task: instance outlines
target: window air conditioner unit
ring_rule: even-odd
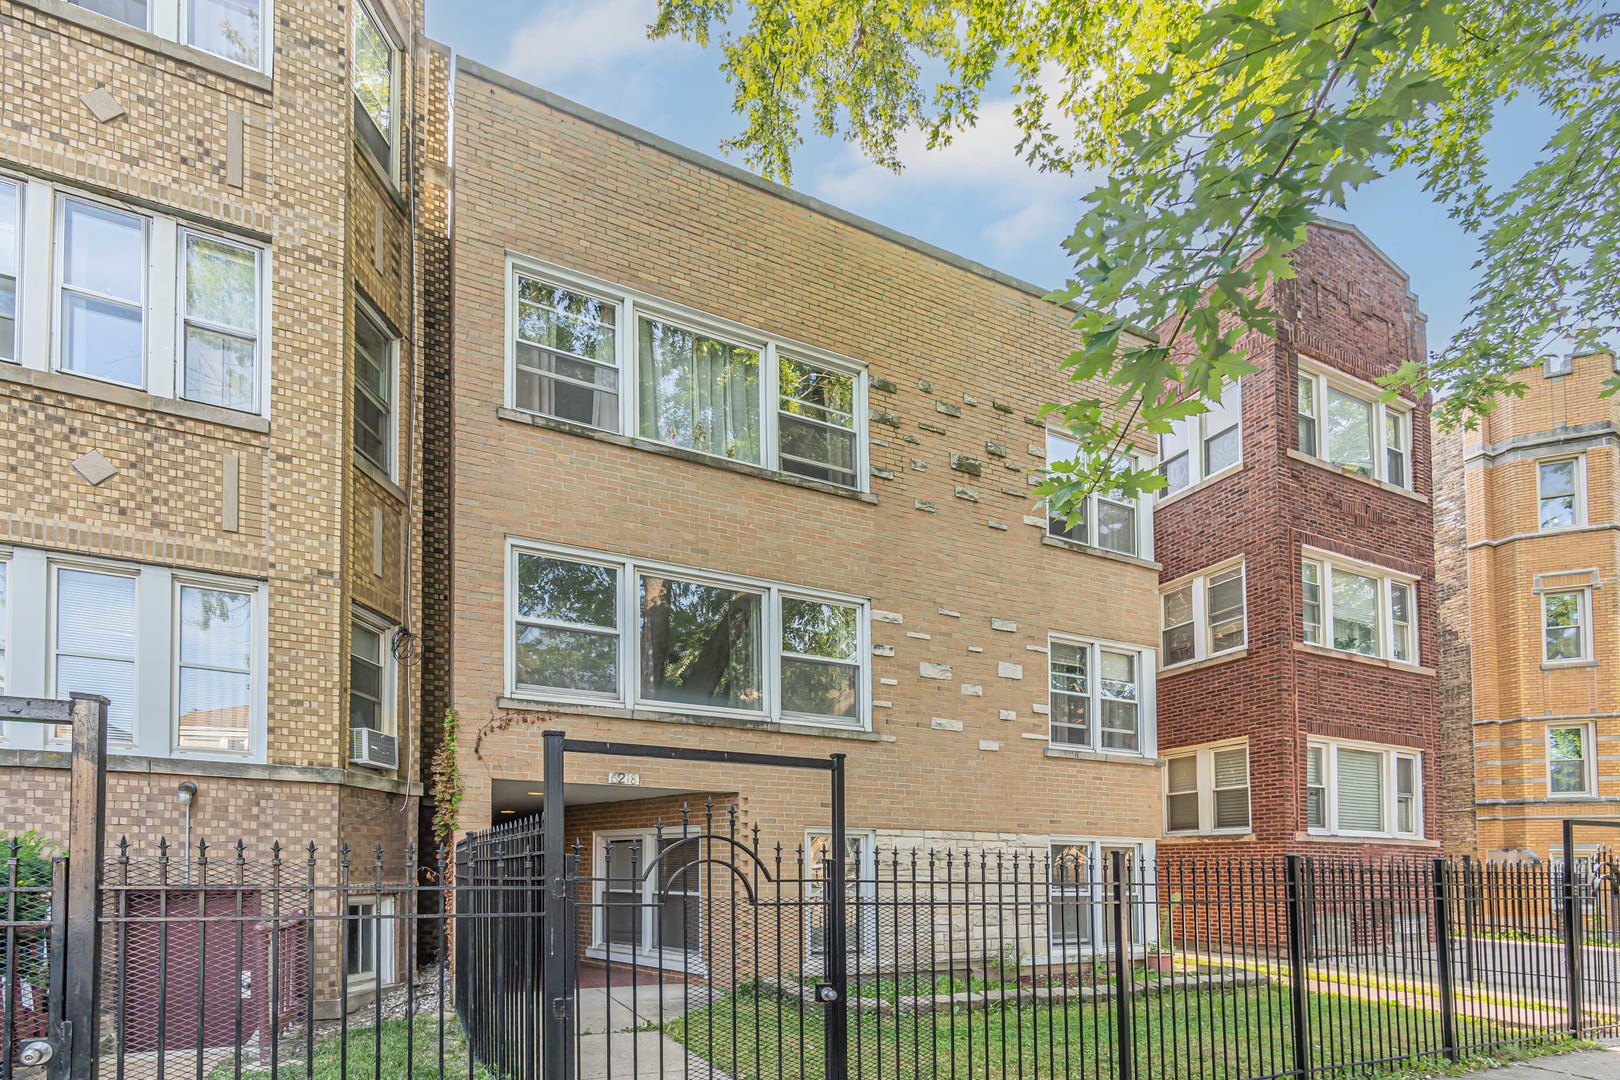
[[[398,769],[398,741],[396,737],[370,728],[356,727],[351,729],[350,763],[382,769]]]

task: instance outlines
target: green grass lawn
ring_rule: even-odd
[[[1109,1080],[1114,1076],[1115,1015],[1111,1003],[1040,1006],[961,1008],[933,1013],[857,1014],[849,1022],[851,1075],[882,1076],[902,1080],[941,1077],[1064,1077]],[[1216,993],[1166,992],[1138,997],[1132,1006],[1136,1075],[1145,1079],[1228,1080],[1284,1074],[1293,1068],[1293,1034],[1286,987],[1275,985]],[[665,1026],[668,1035],[737,1080],[809,1080],[823,1076],[824,1040],[821,1011],[766,988],[750,986]],[[1382,1001],[1369,1002],[1333,995],[1311,995],[1313,1061],[1322,1076],[1355,1079],[1419,1075],[1444,1063],[1433,1053],[1439,1044],[1438,1019],[1429,1013]],[[1491,1041],[1493,1033],[1465,1022],[1458,1038],[1476,1045]],[[1346,1067],[1351,1063],[1377,1059],[1375,1064]]]
[[[418,1014],[411,1025],[403,1018],[382,1021],[381,1062],[379,1069],[375,1026],[351,1026],[347,1033],[347,1060],[343,1058],[340,1035],[329,1036],[314,1043],[313,1068],[305,1066],[303,1042],[285,1045],[277,1071],[281,1080],[311,1077],[315,1080],[438,1080],[442,1076],[491,1080],[491,1074],[480,1065],[469,1071],[467,1046],[458,1018],[451,1012],[444,1017],[444,1070],[439,1069],[439,1019],[437,1014]],[[233,1080],[237,1074],[234,1059],[228,1058],[210,1069],[207,1080]],[[270,1080],[271,1072],[266,1064],[251,1065],[244,1061],[240,1075],[245,1080]]]

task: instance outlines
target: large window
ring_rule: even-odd
[[[1093,492],[1077,507],[1072,515],[1048,514],[1048,535],[1122,554],[1135,556],[1148,554],[1152,530],[1150,501],[1129,499],[1115,492]],[[1047,468],[1072,465],[1079,453],[1078,443],[1069,438],[1048,430],[1046,441]]]
[[[619,959],[648,959],[678,966],[700,966],[703,926],[701,868],[709,838],[677,829],[600,832],[596,834],[596,887],[591,953]]]
[[[1379,388],[1309,363],[1302,363],[1296,386],[1296,405],[1299,453],[1325,461],[1354,474],[1408,489],[1412,487],[1411,462],[1411,411],[1404,404],[1384,403]]]
[[[1167,481],[1160,495],[1167,496],[1238,465],[1242,458],[1241,418],[1242,408],[1241,382],[1226,385],[1219,401],[1212,404],[1207,412],[1174,422],[1171,432],[1160,437],[1160,468]]]
[[[866,381],[863,365],[558,268],[536,268],[513,261],[509,278],[510,371],[509,404],[515,409],[731,461],[758,466],[847,489],[866,489]]]
[[[1166,831],[1171,832],[1247,832],[1250,826],[1249,762],[1247,743],[1222,744],[1166,753]]]
[[[188,748],[242,754],[250,749],[254,685],[254,592],[183,584],[178,587],[177,720],[177,745]]]
[[[1413,664],[1418,663],[1415,580],[1395,572],[1335,558],[1327,553],[1308,550],[1302,560],[1303,641],[1347,652]]]
[[[147,285],[147,218],[103,205],[63,196],[59,204],[59,316],[57,364],[63,370],[127,386],[142,387],[145,382],[145,320]]]
[[[1312,831],[1330,834],[1411,837],[1422,835],[1421,757],[1415,752],[1377,745],[1313,740],[1307,747],[1307,825]]]
[[[1590,607],[1590,590],[1582,588],[1568,591],[1542,593],[1544,662],[1550,664],[1585,662],[1591,658]]]
[[[258,411],[260,309],[259,250],[206,234],[182,231],[183,397],[249,413]]]
[[[510,569],[510,688],[518,696],[640,706],[663,711],[709,713],[856,727],[865,725],[868,689],[866,601],[761,581],[581,552],[515,544]]]
[[[1594,772],[1593,731],[1589,724],[1559,726],[1549,725],[1546,730],[1548,781],[1549,796],[1589,796],[1595,793]]]
[[[1230,652],[1246,645],[1245,571],[1243,561],[1222,565],[1172,584],[1162,594],[1161,662],[1166,668]]]
[[[269,29],[267,0],[68,0],[76,5],[255,70],[268,70],[269,61],[266,37]]]
[[[356,0],[352,9],[352,60],[351,69],[354,104],[354,126],[361,143],[387,176],[393,177],[396,169],[397,123],[396,49],[382,22],[363,0]]]
[[[379,318],[362,303],[355,306],[354,441],[356,454],[391,477],[394,440],[393,423],[396,341]]]
[[[1147,754],[1152,741],[1151,686],[1151,651],[1054,635],[1049,638],[1049,740],[1054,748],[1129,754]]]
[[[59,557],[38,548],[0,549],[0,686],[7,693],[30,697],[65,697],[74,692],[102,694],[109,699],[109,742],[114,750],[156,757],[179,756],[263,760],[264,751],[266,643],[263,583],[110,560]],[[6,732],[9,744],[24,749],[56,748],[72,734],[65,727],[48,731],[20,724]],[[8,634],[8,626],[39,627],[40,634],[20,636]]]
[[[1585,524],[1585,456],[1578,456],[1537,461],[1538,527],[1542,532]]]
[[[17,332],[19,271],[21,260],[21,188],[19,184],[0,177],[0,361],[16,361],[18,357]]]

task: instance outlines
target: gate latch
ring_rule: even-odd
[[[19,1060],[20,1064],[26,1067],[34,1067],[44,1065],[50,1062],[56,1053],[53,1043],[47,1039],[29,1039],[20,1046]]]
[[[840,1000],[841,995],[837,987],[831,984],[823,983],[815,986],[815,995],[818,1002],[828,1004],[834,1003]]]

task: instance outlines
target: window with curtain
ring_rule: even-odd
[[[179,629],[177,658],[177,738],[180,746],[221,752],[244,753],[249,749],[253,680],[253,594],[184,584],[179,590]]]
[[[755,464],[762,464],[760,437],[760,350],[732,343],[665,322],[641,318],[637,354],[641,436],[691,450]]]
[[[763,598],[756,592],[658,574],[642,574],[639,579],[641,675],[640,696],[651,701],[724,709],[759,711],[764,710],[764,680],[762,648]]]
[[[1411,750],[1313,739],[1307,751],[1307,822],[1310,829],[1323,833],[1413,837],[1423,835],[1421,757]]]
[[[1339,831],[1380,832],[1385,829],[1384,804],[1384,755],[1377,752],[1340,746],[1337,750],[1337,815]]]
[[[855,376],[829,370],[781,355],[777,361],[779,384],[778,427],[779,461],[781,470],[845,487],[858,488],[857,461],[858,445],[855,427]]]
[[[136,649],[136,581],[135,577],[62,566],[55,574],[54,694],[63,698],[73,692],[100,694],[109,699],[108,736],[109,743],[130,743],[134,737]],[[58,738],[72,737],[70,729],[58,728]]]
[[[1163,594],[1162,600],[1162,619],[1161,648],[1162,662],[1167,666],[1194,660],[1197,655],[1197,634],[1194,606],[1194,585],[1190,583]]]
[[[1088,748],[1092,745],[1091,705],[1092,693],[1088,667],[1090,648],[1084,645],[1053,641],[1049,648],[1049,716],[1052,744],[1062,746]]]
[[[1200,827],[1200,800],[1198,780],[1198,757],[1195,753],[1169,757],[1166,768],[1167,788],[1167,831],[1197,831]]]
[[[17,308],[18,284],[21,256],[21,188],[17,183],[0,178],[0,361],[18,361],[17,332]]]
[[[1211,751],[1213,790],[1213,827],[1218,830],[1246,830],[1250,824],[1250,800],[1248,751],[1246,745]]]
[[[1143,752],[1145,719],[1142,710],[1142,654],[1112,647],[1051,637],[1048,646],[1049,684],[1049,742],[1054,747],[1134,754]]]
[[[182,232],[184,398],[246,412],[259,411],[259,252],[248,246],[189,231]]]
[[[516,276],[515,404],[517,408],[611,431],[619,431],[618,305],[576,290],[567,289],[520,272]]]
[[[1307,777],[1306,782],[1307,804],[1307,822],[1309,828],[1325,830],[1328,826],[1327,813],[1325,747],[1318,745],[1311,745],[1307,751]]]
[[[146,218],[68,196],[59,200],[60,247],[57,254],[60,290],[58,367],[66,371],[132,387],[142,387],[144,380],[146,274],[148,265]]]
[[[620,680],[620,645],[618,599],[619,577],[618,568],[524,552],[517,553],[514,640],[516,686],[522,690],[563,690],[611,699],[618,695]]]

